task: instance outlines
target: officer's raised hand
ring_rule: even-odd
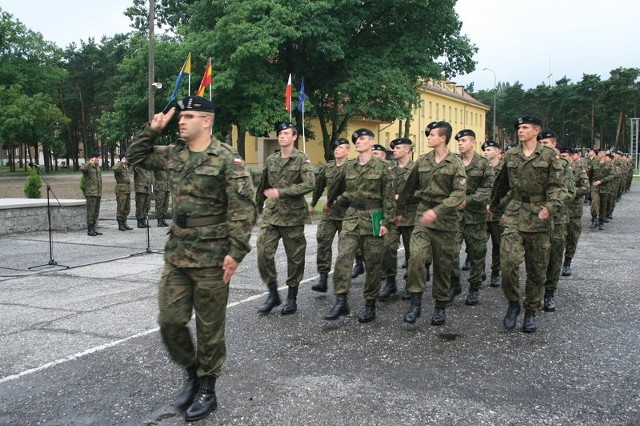
[[[175,113],[175,107],[172,107],[166,114],[161,112],[154,115],[152,119],[150,124],[150,128],[158,133],[162,131],[170,121]]]

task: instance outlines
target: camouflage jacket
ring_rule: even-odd
[[[152,190],[153,180],[153,175],[152,171],[151,171],[139,166],[133,166],[132,169],[134,177],[134,191],[137,193],[151,194]]]
[[[82,172],[85,182],[85,186],[84,195],[86,196],[101,197],[102,193],[102,178],[100,166],[95,166],[87,162],[80,166],[80,171]]]
[[[477,224],[485,222],[487,217],[487,207],[491,194],[491,190],[495,179],[492,167],[487,159],[476,152],[468,166],[465,166],[465,172],[467,176],[466,203],[466,207],[464,211],[464,224]]]
[[[327,188],[328,192],[335,191],[335,188],[338,184],[342,175],[341,170],[344,165],[344,162],[340,167],[336,164],[335,160],[331,160],[324,165],[316,180],[311,203],[311,207],[315,207],[324,192],[325,188]],[[346,208],[347,207],[335,204],[330,209],[324,208],[322,219],[330,220],[342,220],[346,212]]]
[[[437,214],[437,220],[432,224],[427,225],[428,228],[447,231],[457,231],[459,224],[459,216],[456,208],[464,201],[467,187],[467,179],[464,166],[460,160],[453,154],[449,152],[443,160],[437,163],[435,157],[436,152],[432,151],[419,157],[415,164],[412,168],[398,199],[398,204],[404,204],[411,195],[416,195],[420,201],[416,214],[416,223],[417,225],[421,216],[427,210],[431,209]]]
[[[396,215],[403,217],[397,224],[399,226],[414,226],[416,218],[416,214],[420,200],[420,199],[414,195],[408,197],[403,205],[396,203]],[[409,161],[405,167],[396,166],[392,169],[395,175],[395,182],[396,194],[400,194],[402,192],[408,178],[411,170],[416,164],[414,161]]]
[[[111,169],[113,170],[116,183],[115,188],[115,193],[130,193],[131,191],[130,171],[127,165],[119,162]]]
[[[347,160],[342,168],[342,175],[336,189],[328,194],[328,205],[333,206],[332,201],[336,199],[336,204],[348,207],[343,220],[343,231],[348,231],[358,229],[360,235],[373,235],[372,215],[373,211],[382,211],[383,218],[381,224],[390,230],[395,218],[394,178],[388,163],[372,156],[367,163],[360,165],[357,158]]]
[[[282,158],[279,153],[274,153],[267,158],[260,183],[256,195],[256,203],[260,212],[264,209],[263,218],[263,223],[276,226],[295,226],[304,225],[309,216],[308,206],[304,195],[314,190],[315,181],[313,169],[307,155],[294,148],[290,156],[286,158]],[[279,192],[279,199],[269,199],[264,196],[264,190],[274,188]]]
[[[503,214],[505,209],[509,202],[509,196],[510,192],[508,192],[506,196],[503,197],[499,204],[492,209],[492,213],[491,220],[487,219],[488,222],[499,222]],[[498,176],[504,165],[504,163],[501,159],[496,166],[489,166],[493,168],[494,180],[495,184],[495,178]]]
[[[586,170],[580,162],[573,162],[572,167],[575,191],[575,195],[568,205],[568,209],[569,217],[581,217],[583,212],[583,196],[589,193],[590,186]]]
[[[553,223],[552,218],[544,220],[539,218],[538,214],[543,207],[547,208],[552,217],[566,199],[566,192],[563,175],[564,169],[554,150],[539,144],[528,158],[524,154],[522,146],[517,146],[510,149],[505,153],[503,168],[497,177],[493,188],[490,206],[492,211],[500,204],[502,198],[511,190],[510,199],[502,218],[505,226],[515,228],[520,232],[549,232]]]
[[[159,192],[169,192],[169,186],[168,175],[166,171],[160,170],[156,170],[152,173],[154,174],[155,184],[154,191]]]
[[[560,207],[554,212],[553,216],[554,224],[565,224],[569,223],[569,205],[575,196],[575,187],[573,171],[571,164],[567,160],[560,158],[559,160],[563,167],[563,178],[565,189],[565,197]]]
[[[589,171],[589,175],[591,183],[598,181],[602,182],[599,186],[593,188],[598,188],[598,193],[609,193],[613,191],[613,184],[615,176],[613,168],[611,163],[605,160],[601,162],[594,160],[591,164]]]
[[[221,266],[225,256],[229,255],[237,261],[241,261],[251,249],[249,241],[252,229],[256,221],[256,208],[253,200],[254,194],[252,180],[244,162],[235,149],[213,138],[207,149],[202,152],[190,152],[184,143],[179,143],[165,147],[155,147],[154,142],[160,134],[147,127],[129,147],[127,155],[131,164],[143,167],[148,170],[167,170],[173,200],[173,215],[174,221],[169,230],[169,238],[165,247],[165,261],[179,267],[187,268]],[[175,223],[176,219],[187,220],[199,220],[221,216],[220,222],[204,226],[182,227]]]

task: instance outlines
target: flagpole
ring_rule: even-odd
[[[302,110],[302,128],[303,146],[303,151],[306,155],[306,142],[304,120],[304,107]]]

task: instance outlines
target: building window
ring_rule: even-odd
[[[436,103],[436,113],[435,120],[439,120],[439,105],[440,104]]]
[[[431,120],[433,116],[433,112],[432,107],[433,106],[431,101],[429,101],[429,119]]]

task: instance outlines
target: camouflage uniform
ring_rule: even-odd
[[[320,273],[327,273],[331,270],[332,256],[332,246],[335,235],[340,233],[342,229],[342,221],[346,211],[346,207],[338,205],[334,205],[331,209],[324,208],[322,215],[316,234],[317,244],[317,271]],[[335,190],[335,187],[339,182],[341,175],[341,170],[344,165],[338,166],[334,160],[326,163],[320,172],[316,181],[312,199],[311,206],[314,208],[327,187],[329,192]]]
[[[84,193],[86,200],[86,211],[87,223],[89,227],[94,227],[97,223],[99,218],[102,189],[102,178],[100,166],[95,166],[86,161],[84,164],[80,166],[80,171],[82,172],[85,182],[85,189]]]
[[[506,196],[490,217],[487,218],[487,231],[488,235],[491,239],[492,252],[491,253],[491,277],[500,277],[500,271],[501,267],[500,262],[500,253],[501,235],[504,229],[500,222],[505,207],[508,202],[508,198]],[[498,175],[502,169],[504,164],[501,160],[494,168],[493,166],[494,178]],[[500,285],[496,282],[495,286]]]
[[[154,188],[155,200],[155,215],[158,220],[166,219],[169,201],[169,194],[170,196],[168,176],[166,172],[167,171],[158,170],[154,171],[155,184]]]
[[[380,288],[384,242],[384,238],[373,234],[372,215],[373,211],[382,211],[383,218],[381,225],[390,230],[395,216],[395,207],[393,181],[393,176],[386,162],[372,156],[366,164],[360,165],[357,159],[349,159],[343,166],[343,174],[337,191],[328,194],[330,203],[337,198],[336,204],[348,206],[344,218],[338,245],[338,254],[335,265],[334,280],[334,294],[339,295],[348,295],[351,284],[351,270],[358,246],[363,254],[366,273],[365,277],[364,296],[367,301],[373,301],[377,298]]]
[[[314,190],[315,183],[313,169],[307,155],[294,148],[289,157],[283,159],[279,153],[274,153],[267,158],[259,187],[256,194],[256,200],[259,211],[264,210],[263,221],[257,241],[258,259],[258,268],[263,282],[268,284],[277,282],[275,256],[280,238],[282,239],[287,257],[287,277],[286,284],[291,288],[297,288],[303,277],[305,263],[306,241],[304,231],[304,225],[309,216],[308,206],[304,195]],[[278,199],[265,198],[264,191],[270,188],[276,188],[280,194]]]
[[[503,169],[497,177],[493,189],[491,201],[491,211],[495,210],[503,198],[511,190],[510,199],[503,216],[504,230],[501,240],[501,259],[502,287],[506,298],[513,303],[519,303],[522,292],[520,287],[518,270],[521,263],[525,261],[527,275],[526,280],[524,305],[526,310],[535,312],[539,309],[543,294],[550,248],[549,235],[552,224],[551,218],[544,220],[538,218],[538,214],[543,207],[547,207],[551,216],[561,205],[566,195],[563,180],[563,167],[556,155],[555,150],[538,144],[530,157],[526,157],[521,146],[511,148],[505,153]]]
[[[471,161],[464,169],[467,177],[466,194],[466,208],[462,211],[458,234],[457,234],[452,277],[460,277],[459,255],[463,239],[466,245],[466,250],[470,259],[470,266],[469,279],[470,291],[478,291],[485,278],[485,264],[487,239],[486,208],[491,194],[491,190],[495,177],[487,159],[476,152]]]
[[[134,177],[135,202],[136,206],[136,219],[139,221],[146,220],[150,209],[150,202],[152,190],[153,178],[153,172],[137,166],[133,167]]]
[[[219,375],[226,356],[224,333],[229,284],[223,281],[222,262],[227,254],[239,263],[251,249],[249,241],[256,218],[253,186],[249,172],[235,149],[213,138],[209,146],[202,152],[192,152],[181,142],[165,147],[153,147],[160,134],[147,127],[130,146],[127,155],[131,164],[150,170],[167,170],[174,201],[173,214],[174,223],[170,227],[164,255],[165,264],[159,288],[159,321],[161,335],[172,359],[186,368],[197,364],[199,377]],[[197,352],[194,347],[187,324],[191,318],[194,307],[196,316]]]
[[[602,222],[607,216],[607,211],[609,206],[612,189],[612,184],[615,176],[611,164],[605,160],[602,162],[594,159],[591,164],[589,175],[592,182],[600,181],[601,185],[597,186],[593,186],[591,191],[592,201],[591,212],[592,218],[599,218]]]
[[[411,195],[416,195],[420,201],[417,208],[415,225],[411,236],[410,247],[411,254],[408,266],[408,288],[411,293],[422,293],[426,287],[426,263],[433,258],[433,283],[432,294],[435,301],[445,303],[448,299],[455,249],[455,238],[459,224],[459,217],[456,209],[464,200],[466,192],[466,176],[463,163],[453,154],[449,152],[444,159],[438,163],[435,159],[435,152],[431,151],[417,159],[398,198],[398,205],[406,204]],[[420,223],[421,215],[431,208],[437,215],[437,219],[433,224],[424,225]]]
[[[590,187],[587,173],[583,166],[575,162],[572,168],[574,181],[575,195],[573,199],[569,202],[568,207],[569,222],[567,226],[567,235],[565,247],[565,257],[573,258],[581,232],[582,228],[583,200],[584,195],[588,194]]]
[[[113,170],[116,183],[115,190],[117,205],[117,210],[116,217],[118,221],[126,221],[130,212],[131,190],[130,172],[127,164],[120,162],[113,167]]]

